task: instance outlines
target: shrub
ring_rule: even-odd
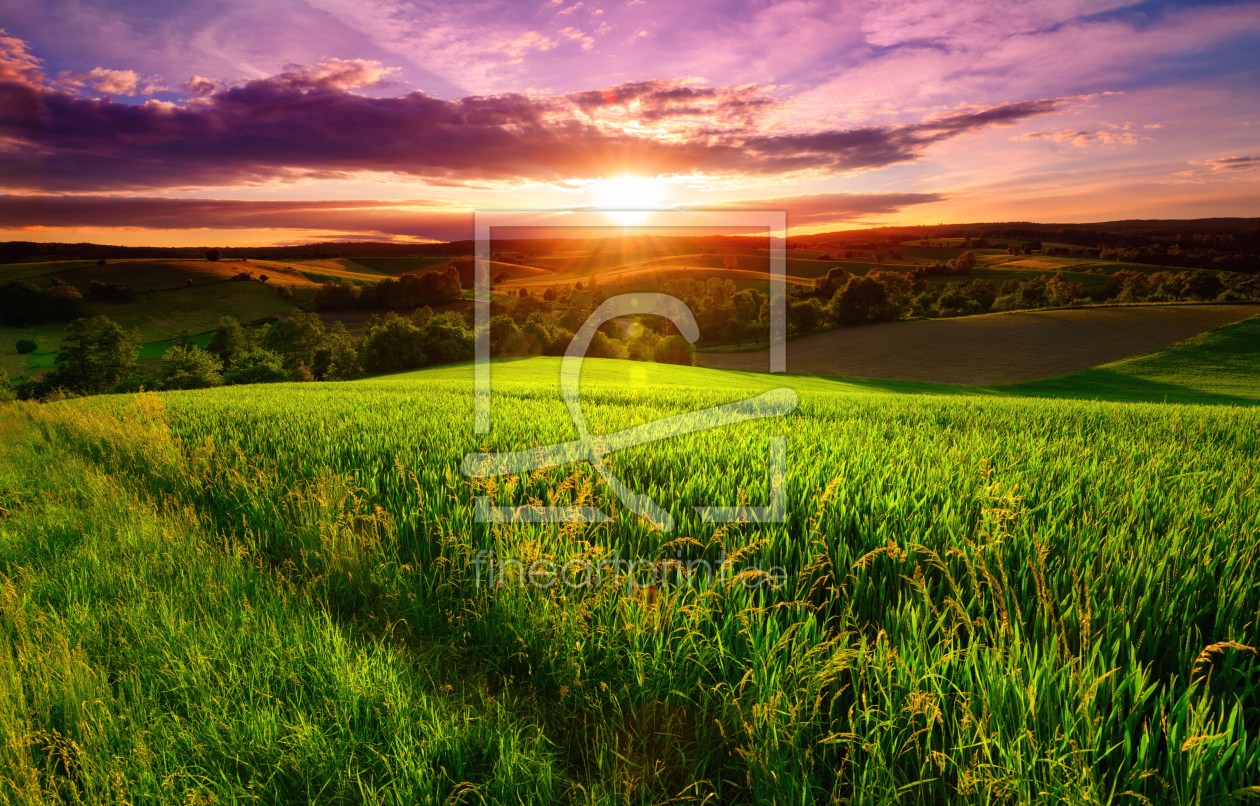
[[[239,321],[232,317],[226,316],[220,319],[219,324],[206,348],[208,352],[218,357],[222,366],[229,367],[235,359],[239,355],[245,350],[247,343],[245,332]]]
[[[221,365],[217,356],[193,345],[177,345],[169,348],[165,354],[157,380],[161,389],[201,389],[220,385],[224,382],[220,371]]]
[[[896,311],[891,303],[887,290],[883,284],[870,277],[851,277],[842,290],[837,292],[829,304],[828,311],[835,321],[843,325],[853,325],[895,318]]]
[[[816,278],[814,282],[815,293],[823,300],[830,300],[837,290],[844,286],[848,278],[848,271],[842,267],[837,266],[830,269],[825,276]]]
[[[49,321],[61,321],[80,318],[84,315],[84,305],[82,295],[72,286],[56,283],[51,288],[42,289],[30,282],[14,281],[0,287],[0,323],[18,327],[24,327]]]
[[[808,333],[817,328],[822,318],[822,308],[815,299],[789,302],[787,312],[787,325],[791,334],[796,335]]]
[[[1200,269],[1189,276],[1185,282],[1185,294],[1193,299],[1206,300],[1213,299],[1223,291],[1224,287],[1219,278],[1206,270]]]
[[[586,357],[597,358],[614,358],[623,359],[628,357],[628,349],[625,342],[619,339],[611,338],[601,331],[596,331],[586,351]]]
[[[1018,298],[1014,292],[1009,294],[999,295],[995,300],[991,310],[995,312],[1002,312],[1011,311],[1019,309]]]
[[[37,343],[31,339],[18,339],[15,346],[17,354],[27,354],[34,353],[37,348]]]
[[[244,353],[236,357],[228,371],[224,375],[224,383],[231,384],[272,383],[288,380],[288,373],[284,370],[282,357],[268,350],[259,349],[248,353]]]
[[[304,364],[300,364],[289,372],[288,380],[292,382],[311,382],[315,380],[313,372]]]
[[[317,308],[321,310],[345,310],[357,307],[359,303],[360,289],[347,281],[330,281],[322,284],[316,292],[314,301]]]
[[[143,373],[137,372],[122,378],[107,390],[111,394],[134,394],[142,391],[147,388],[151,389],[156,387],[154,381]]]
[[[475,343],[473,335],[465,326],[462,317],[452,311],[433,317],[423,331],[422,349],[427,355],[429,363],[439,364],[470,360],[474,357]]]
[[[655,362],[690,366],[694,364],[695,346],[680,335],[665,336],[654,349],[653,358]]]
[[[510,316],[500,314],[492,318],[490,324],[490,348],[492,355],[506,356],[523,355],[528,352],[528,343],[525,335]],[[536,313],[531,316],[531,320],[539,315]]]
[[[16,391],[4,369],[0,367],[0,403],[10,402],[16,399]]]
[[[418,368],[424,365],[428,358],[423,348],[424,334],[415,324],[390,312],[374,327],[370,327],[363,344],[361,358],[363,369],[370,373],[386,373]]]

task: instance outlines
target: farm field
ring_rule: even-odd
[[[1200,335],[1152,353],[1058,377],[1005,387],[1010,393],[1054,397],[1093,398],[1112,400],[1135,400],[1252,405],[1260,402],[1260,317],[1252,317]]]
[[[195,334],[204,334],[214,328],[222,316],[231,315],[245,322],[268,318],[292,309],[295,304],[310,303],[314,287],[296,290],[293,299],[280,299],[269,285],[257,282],[232,282],[228,281],[139,294],[133,302],[121,305],[110,302],[89,302],[85,309],[89,316],[104,315],[127,329],[134,327],[139,330],[141,344],[173,339],[184,328]],[[62,322],[50,322],[25,328],[0,326],[0,364],[11,377],[21,377],[27,370],[27,357],[15,353],[15,340],[31,337],[38,343],[37,352],[31,356],[30,368],[39,369],[50,367],[62,340],[65,326]]]
[[[562,466],[504,479],[467,479],[458,470],[466,452],[525,448],[575,438],[557,387],[558,358],[495,362],[491,434],[475,436],[468,364],[344,383],[265,385],[0,407],[0,625],[10,650],[0,656],[0,725],[10,801],[77,798],[353,803],[532,802],[884,802],[967,803],[1056,801],[1213,803],[1254,783],[1260,760],[1256,636],[1260,409],[891,392],[844,381],[589,359],[582,402],[593,433],[605,433],[788,385],[801,396],[796,413],[624,449],[606,458],[616,476],[668,509],[678,526],[667,534],[633,518],[586,466]],[[623,559],[713,561],[727,576],[695,573],[647,591],[614,565],[602,586],[531,585],[504,571],[507,559],[592,560],[615,552]],[[766,455],[771,435],[786,436],[785,522],[736,525],[702,524],[690,506],[767,502]],[[473,522],[474,494],[501,504],[594,504],[615,518],[606,524],[485,525]],[[1249,367],[1223,362],[1212,369],[1217,385],[1247,383]],[[501,565],[494,585],[482,560],[493,549]]]
[[[907,321],[834,330],[801,337],[787,342],[788,372],[941,384],[991,385],[1012,383],[1066,374],[1149,352],[1240,319],[1260,314],[1260,305],[1142,305],[1132,306],[1013,312],[949,319]],[[763,370],[768,366],[768,350],[738,353],[698,352],[696,363],[718,369]]]

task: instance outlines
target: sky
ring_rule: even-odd
[[[7,0],[0,30],[0,239],[135,245],[242,246],[337,240],[419,241],[470,238],[474,210],[549,210],[548,223],[575,209],[785,209],[794,235],[873,226],[996,221],[1083,222],[1143,218],[1260,217],[1260,2],[1173,2],[917,0],[811,0],[755,1],[571,0],[436,2],[417,0],[181,0]],[[649,225],[650,215],[620,215],[617,224]]]

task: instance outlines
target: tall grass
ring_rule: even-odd
[[[242,722],[232,744],[260,749],[230,761],[207,742],[181,745],[164,759],[204,770],[203,791],[227,800],[249,779],[262,800],[301,800],[312,793],[263,769],[302,769],[311,753],[330,782],[364,769],[385,801],[656,802],[1215,802],[1260,784],[1260,667],[1255,656],[1260,599],[1256,465],[1260,414],[1245,409],[804,392],[795,416],[629,449],[607,458],[615,474],[671,511],[679,527],[668,535],[633,521],[587,468],[566,466],[505,479],[466,480],[457,468],[466,451],[512,449],[575,438],[552,381],[498,383],[491,436],[473,436],[469,383],[423,375],[343,384],[288,385],[70,402],[15,410],[29,476],[9,485],[34,497],[81,472],[111,487],[100,500],[137,529],[160,535],[177,512],[183,536],[163,561],[257,582],[248,599],[270,595],[291,622],[311,625],[271,644],[245,645],[205,619],[178,646],[240,671],[231,710]],[[726,561],[729,575],[644,589],[613,579],[596,588],[486,583],[478,550],[506,559],[606,557]],[[587,383],[583,403],[593,431],[608,431],[747,396],[745,388],[693,389],[680,368],[660,387]],[[305,675],[350,675],[325,666],[369,656],[412,710],[409,723],[372,722],[368,749],[335,718],[280,718],[279,713],[346,714],[331,683],[302,690],[288,664],[300,663]],[[186,720],[186,700],[212,701],[228,682],[207,674],[170,689],[157,662],[134,671],[135,688],[97,693],[104,704],[126,702],[156,719]],[[690,506],[765,504],[768,436],[788,433],[788,521],[765,526],[700,524]],[[501,504],[593,504],[618,517],[611,523],[487,527],[473,522],[472,497],[481,493]],[[129,584],[137,603],[122,611],[97,592],[112,630],[148,625],[168,606],[142,563]],[[428,762],[452,721],[501,750],[439,774]],[[238,590],[221,583],[196,587],[178,607],[240,618]],[[103,575],[74,555],[41,576],[112,591]],[[0,520],[15,564],[29,563],[42,526]],[[142,779],[103,750],[90,750],[80,766],[119,775],[122,790]],[[787,569],[784,587],[750,586],[755,567]],[[66,786],[71,773],[41,761],[40,786]],[[410,664],[474,692],[446,694]],[[28,597],[25,612],[51,618],[57,604]],[[389,788],[417,769],[430,788]],[[83,668],[115,664],[105,642]],[[355,635],[354,649],[331,650],[336,635]],[[48,730],[50,717],[31,718],[27,731]],[[51,683],[43,697],[75,698]],[[338,783],[337,797],[362,797]]]

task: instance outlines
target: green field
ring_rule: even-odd
[[[314,293],[308,289],[297,289],[293,299],[280,299],[273,288],[260,282],[233,282],[227,281],[137,295],[136,301],[126,304],[107,302],[90,302],[86,305],[88,316],[105,315],[126,329],[137,328],[141,344],[171,340],[185,329],[194,334],[204,334],[216,327],[221,317],[231,315],[244,322],[256,321],[289,311],[296,305],[310,304]],[[18,339],[31,338],[37,342],[37,353],[30,357],[29,367],[36,370],[50,367],[61,344],[65,326],[63,322],[51,322],[28,328],[0,327],[0,364],[12,378],[26,375],[29,357],[16,354],[15,344]]]
[[[1127,401],[1147,401],[1181,403],[1216,403],[1236,405],[1260,405],[1260,317],[1252,317],[1153,353],[1059,377],[1001,388],[1015,394]]]
[[[466,452],[525,448],[576,437],[558,391],[556,358],[495,362],[491,435],[474,435],[468,364],[352,382],[238,387],[0,407],[0,627],[8,644],[0,664],[0,789],[8,802],[633,803],[1221,803],[1260,787],[1259,582],[1260,408],[1017,398],[1011,388],[948,396],[930,388],[588,360],[582,405],[594,434],[614,431],[789,384],[801,397],[795,414],[629,448],[607,456],[612,473],[671,512],[678,529],[665,534],[633,518],[585,464],[496,479],[465,479],[459,465]],[[1255,397],[1255,324],[1245,323],[1111,371]],[[510,574],[488,584],[479,550],[506,559],[727,561],[725,575],[677,578],[648,592],[613,565],[600,586],[531,585]],[[772,524],[703,524],[691,506],[768,503],[768,438],[786,436],[786,521]],[[473,496],[503,504],[595,505],[615,518],[607,524],[484,525],[473,521]],[[1101,381],[1082,372],[1055,393],[1090,398]],[[1252,357],[1188,369],[1225,348]]]

